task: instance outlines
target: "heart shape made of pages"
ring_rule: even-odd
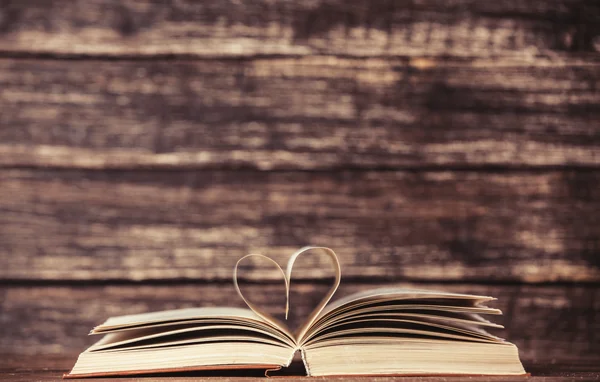
[[[238,283],[238,268],[243,261],[253,257],[259,257],[267,260],[273,264],[280,272],[285,283],[286,299],[285,314],[286,320],[289,312],[289,306],[291,277],[294,264],[299,256],[309,251],[315,250],[319,250],[326,254],[331,262],[335,273],[335,280],[327,293],[309,316],[305,323],[299,330],[296,336],[297,339],[301,339],[305,334],[328,303],[340,284],[341,274],[341,267],[337,256],[334,251],[326,247],[303,247],[294,253],[288,261],[287,267],[285,272],[274,260],[269,257],[259,254],[250,254],[239,259],[234,268],[233,280],[236,291],[250,309],[256,314],[262,318],[270,322],[277,322],[277,320],[247,298],[243,294]]]

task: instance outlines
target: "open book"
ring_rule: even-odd
[[[237,291],[250,309],[219,307],[183,309],[115,317],[94,328],[90,334],[105,336],[81,354],[71,372],[64,378],[136,374],[196,370],[260,369],[271,370],[289,366],[296,352],[300,351],[308,376],[342,375],[525,375],[515,345],[487,332],[488,328],[503,328],[482,317],[501,314],[499,310],[482,305],[494,297],[419,290],[391,288],[365,291],[328,304],[340,283],[341,272],[338,258],[331,249],[323,247],[305,247],[291,256],[285,273],[273,260],[261,255],[248,255],[239,260],[234,270],[234,283]],[[296,259],[308,251],[319,251],[329,259],[335,272],[335,279],[329,291],[299,329],[294,332],[251,302],[242,292],[237,282],[238,266],[249,258],[258,256],[273,263],[283,276],[287,293],[286,318],[288,313],[291,274]]]

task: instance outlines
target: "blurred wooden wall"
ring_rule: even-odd
[[[600,4],[595,0],[466,0],[162,1],[138,0],[10,1],[0,1],[0,354],[54,354],[72,359],[92,341],[85,336],[91,327],[112,315],[200,305],[242,305],[231,285],[232,268],[238,258],[252,251],[270,255],[282,265],[294,250],[306,244],[327,245],[340,254],[343,270],[342,293],[394,283],[498,296],[508,330],[498,333],[518,344],[527,366],[539,363],[593,363],[600,360]],[[300,321],[325,287],[323,265],[317,262],[298,268],[296,286],[304,297],[295,301],[292,322]],[[276,313],[282,301],[274,272],[251,269],[247,276],[256,297]]]

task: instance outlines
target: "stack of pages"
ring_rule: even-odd
[[[486,331],[503,327],[486,320],[484,316],[501,314],[500,310],[484,306],[493,297],[409,289],[391,288],[365,291],[328,304],[340,281],[340,265],[334,251],[324,247],[307,247],[291,256],[286,273],[277,266],[284,276],[288,300],[292,267],[297,257],[308,251],[321,251],[330,259],[336,274],[333,286],[302,327],[293,332],[245,298],[237,283],[237,265],[234,274],[234,284],[250,309],[218,307],[185,309],[114,317],[93,329],[91,335],[105,335],[101,340],[82,353],[67,378],[200,370],[260,369],[273,370],[289,366],[296,352],[300,351],[308,376],[344,375],[525,375],[516,346]],[[254,255],[249,255],[239,260],[238,265]]]

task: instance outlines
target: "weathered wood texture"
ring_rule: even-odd
[[[296,55],[328,54],[349,56],[443,56],[476,57],[505,55],[532,58],[540,55],[567,52],[591,53],[600,51],[600,5],[594,0],[523,1],[519,0],[431,0],[421,1],[359,0],[274,1],[264,0],[226,1],[138,1],[81,0],[65,2],[8,0],[0,4],[0,51],[11,53],[37,53],[116,56],[135,55],[180,54],[198,56]]]
[[[0,354],[0,381],[56,381],[74,365],[77,354]],[[558,364],[556,360],[551,364],[539,364],[525,360],[524,365],[526,370],[533,375],[526,380],[533,382],[596,381],[600,378],[600,364],[594,359],[588,360],[583,363]],[[213,371],[146,375],[142,377],[119,378],[118,381],[131,381],[144,382],[149,380],[174,382],[195,380],[208,381],[251,381],[256,377],[264,379],[263,371],[245,371]],[[290,366],[276,373],[277,381],[297,381],[306,374],[301,360],[295,359]],[[395,381],[399,378],[381,377],[306,377],[307,381],[337,380],[362,382],[374,380],[384,382]],[[438,377],[403,377],[401,381],[410,382],[443,382],[456,381],[456,378]],[[467,379],[472,382],[486,382],[511,381],[513,377],[485,377],[474,376]],[[115,378],[98,378],[93,381],[115,381]],[[514,377],[514,381],[523,381],[523,377]]]
[[[245,371],[236,373],[226,372],[207,372],[149,375],[141,377],[119,377],[118,382],[146,382],[150,380],[160,382],[204,381],[213,382],[246,382],[265,381],[262,371]],[[502,377],[492,376],[476,376],[459,378],[473,382],[491,382],[506,381],[521,382],[525,380],[529,382],[538,382],[597,381],[600,377],[600,372],[577,372],[566,371],[553,365],[542,375],[536,374],[532,377],[525,378],[521,376],[506,376]],[[63,374],[67,372],[69,368],[64,368],[57,370],[21,370],[13,370],[0,374],[0,381],[17,381],[29,382],[33,381],[40,382],[60,380]],[[304,377],[298,372],[275,377],[278,382],[304,382],[327,381],[370,382],[368,381],[385,382],[399,381],[400,377],[389,376],[383,377]],[[456,381],[457,377],[401,377],[402,382],[449,382]],[[92,382],[114,382],[116,378],[94,378]]]
[[[538,282],[571,281],[600,282],[600,223],[600,171],[493,173],[458,171],[426,172],[341,172],[167,171],[103,172],[83,170],[15,170],[0,171],[0,278],[12,280],[168,279],[230,280],[235,261],[249,252],[263,252],[284,264],[290,254],[302,245],[325,245],[334,248],[341,257],[344,276],[350,279],[500,281]],[[300,264],[295,276],[301,279],[321,278],[329,274],[321,258]],[[246,279],[278,279],[278,272],[249,266]]]
[[[330,245],[341,255],[344,294],[394,281],[425,281],[414,286],[493,295],[507,315],[498,319],[508,327],[503,335],[518,345],[527,370],[548,376],[531,378],[534,382],[596,379],[600,358],[600,10],[598,0],[410,0],[315,0],[311,1],[225,0],[192,1],[110,0],[0,0],[0,380],[54,380],[73,363],[76,355],[95,339],[85,336],[90,328],[111,315],[203,305],[242,305],[231,286],[232,267],[241,255],[259,250],[283,264],[291,252],[306,244]],[[326,289],[323,279],[329,274],[321,258],[308,257],[294,271],[291,323],[298,326]],[[253,264],[244,269],[245,289],[273,313],[280,312],[284,297],[275,273]],[[589,373],[553,373],[549,363]],[[436,382],[442,379],[412,378],[416,382]],[[469,281],[499,285],[452,284]],[[557,285],[528,284],[565,282]]]
[[[225,284],[143,286],[139,285],[59,287],[2,287],[0,291],[3,301],[0,317],[3,324],[0,328],[0,353],[76,355],[100,337],[86,336],[92,327],[113,315],[198,306],[230,305],[243,306],[243,301],[236,295],[231,283]],[[496,332],[518,345],[523,361],[529,364],[593,363],[600,360],[600,299],[598,286],[506,286],[468,285],[428,285],[428,288],[492,295],[500,299],[492,304],[503,310],[506,315],[493,318],[508,328]],[[292,326],[299,325],[324,294],[327,286],[299,283],[292,285],[290,321]],[[282,313],[284,304],[283,286],[250,284],[245,286],[246,295],[272,313]],[[336,297],[368,288],[390,285],[378,284],[359,285],[345,283]],[[413,287],[422,287],[422,285],[407,285]]]
[[[359,59],[311,57],[287,59],[180,61],[106,61],[0,60],[0,166],[41,166],[93,168],[230,168],[285,169],[382,168],[448,166],[600,166],[600,62],[568,65],[516,65],[493,61],[467,64],[425,59]]]

